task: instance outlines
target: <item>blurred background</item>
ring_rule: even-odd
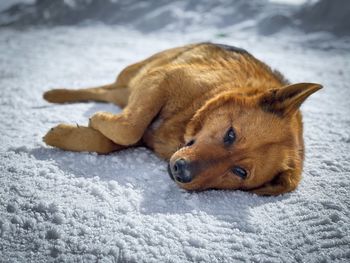
[[[231,32],[235,29],[253,30],[263,35],[275,34],[285,28],[292,30],[299,30],[306,33],[315,32],[325,32],[340,36],[350,36],[350,1],[344,0],[222,0],[215,1],[207,0],[180,0],[176,1],[162,0],[152,0],[148,1],[138,0],[0,0],[0,26],[5,27],[52,26],[61,25],[88,25],[98,23],[109,24],[130,27],[146,33],[159,30],[170,31],[191,32],[199,29],[220,28],[223,32]]]

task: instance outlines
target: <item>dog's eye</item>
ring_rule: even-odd
[[[243,179],[245,179],[247,176],[247,171],[241,167],[237,166],[234,167],[230,170],[236,175]]]
[[[233,127],[229,128],[224,137],[224,144],[227,145],[231,145],[235,140],[236,136],[233,128],[231,128]]]
[[[192,146],[195,142],[195,140],[193,139],[189,141],[185,144],[185,148],[186,147]]]

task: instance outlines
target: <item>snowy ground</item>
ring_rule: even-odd
[[[118,27],[106,26],[62,27],[21,31],[6,29],[0,30],[0,134],[0,262],[44,262],[48,261],[91,262],[329,262],[349,262],[350,258],[350,109],[350,53],[340,42],[324,36],[321,44],[319,34],[300,39],[285,32],[268,38],[244,32],[231,33],[209,30],[188,34],[152,33],[147,35]],[[186,43],[209,40],[244,47],[259,58],[282,71],[292,82],[305,81],[322,83],[325,88],[310,98],[303,107],[305,127],[306,157],[303,181],[296,192],[277,197],[262,197],[239,191],[210,191],[199,193],[189,193],[179,189],[169,178],[166,172],[166,163],[145,148],[133,149],[104,156],[87,153],[70,153],[47,147],[42,142],[41,138],[49,128],[61,122],[87,124],[88,117],[100,110],[115,112],[120,111],[116,106],[96,103],[63,105],[48,104],[41,98],[43,91],[56,87],[83,87],[111,82],[123,67],[162,49]]]

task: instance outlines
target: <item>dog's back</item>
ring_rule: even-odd
[[[166,50],[156,54],[145,60],[136,64],[139,68],[137,74],[135,74],[136,79],[143,78],[144,74],[148,74],[153,71],[164,71],[173,73],[180,69],[184,70],[184,75],[191,75],[191,79],[197,77],[197,81],[204,82],[209,82],[217,86],[234,81],[235,87],[256,88],[256,92],[267,89],[278,88],[289,83],[278,71],[272,69],[264,63],[254,57],[244,49],[226,45],[210,43],[199,43],[201,44],[188,45],[183,47]],[[129,85],[132,87],[136,85]],[[191,88],[195,88],[193,85]]]

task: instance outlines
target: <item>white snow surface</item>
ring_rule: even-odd
[[[166,32],[145,34],[115,26],[96,25],[87,27],[34,28],[23,31],[4,29],[0,31],[0,179],[0,262],[7,262],[350,262],[350,256],[350,102],[350,54],[341,42],[328,36],[314,35],[306,37],[287,30],[269,38],[237,30],[223,32],[208,29],[189,33]],[[243,191],[211,191],[190,193],[180,189],[169,179],[166,170],[166,163],[144,148],[131,149],[107,155],[66,152],[46,146],[41,140],[47,130],[61,122],[87,124],[88,117],[100,110],[118,112],[119,108],[113,105],[98,103],[84,103],[60,105],[49,104],[42,99],[42,92],[57,87],[84,87],[112,82],[119,71],[129,64],[166,48],[197,41],[213,41],[242,47],[281,72],[292,82],[317,82],[324,85],[324,89],[310,97],[303,107],[306,149],[306,157],[302,183],[295,192],[276,197],[260,197]]]

